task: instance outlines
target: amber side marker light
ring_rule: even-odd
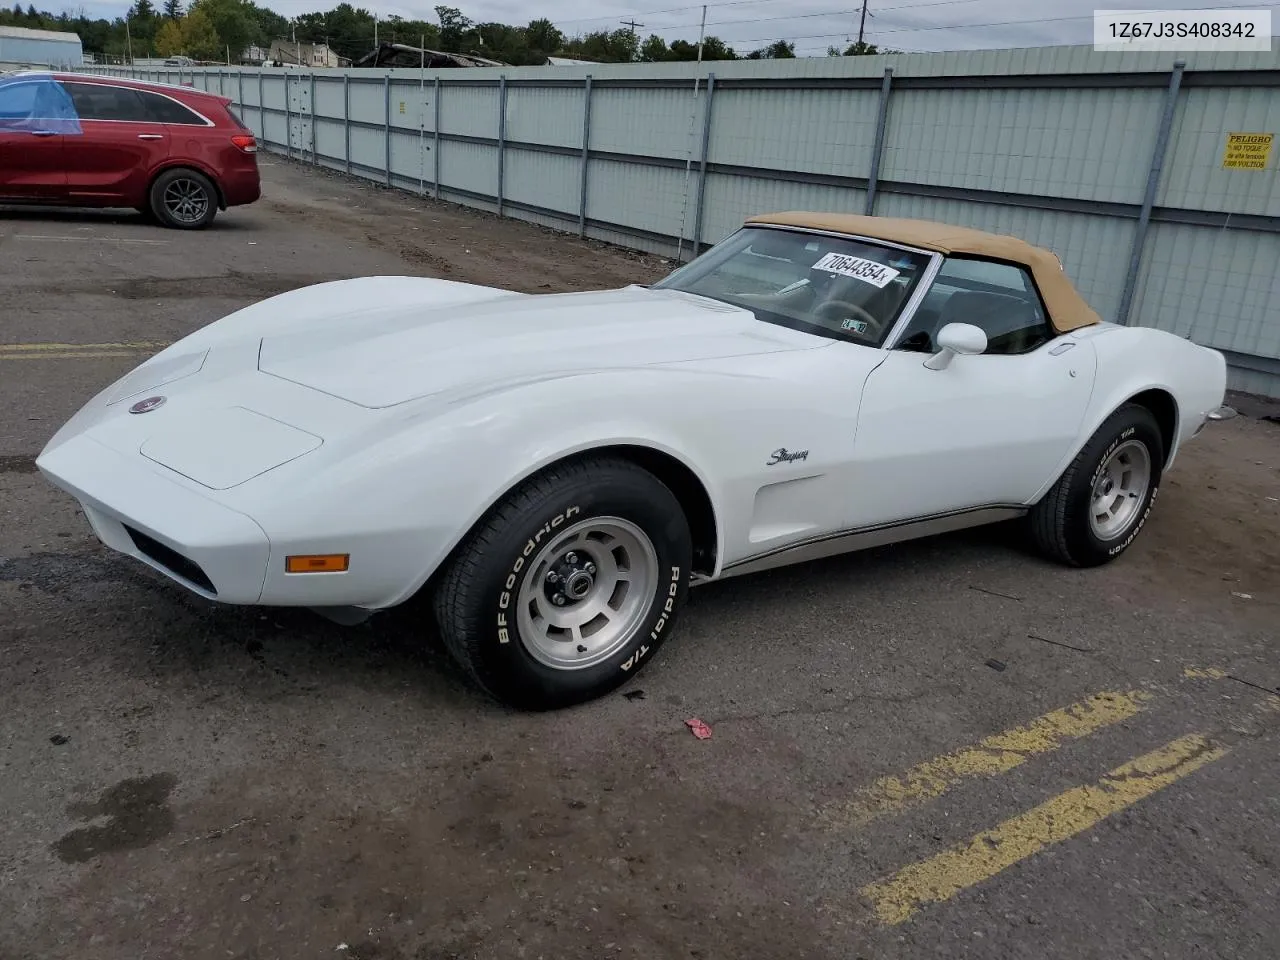
[[[333,554],[331,555],[298,555],[286,557],[286,573],[346,572],[349,567],[349,554]]]

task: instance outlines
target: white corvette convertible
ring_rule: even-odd
[[[207,598],[233,604],[308,606],[344,623],[416,598],[433,614],[449,649],[485,691],[520,708],[551,708],[595,698],[632,676],[658,653],[692,583],[1020,516],[1038,550],[1067,565],[1099,565],[1124,552],[1147,521],[1163,472],[1207,420],[1226,417],[1224,356],[1162,331],[1105,324],[1077,293],[1054,254],[1012,238],[929,222],[789,212],[758,218],[654,286],[545,296],[426,278],[374,277],[326,283],[282,294],[233,313],[170,346],[94,397],[52,439],[36,462],[46,478],[78,499],[98,538]]]

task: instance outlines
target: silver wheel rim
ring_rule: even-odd
[[[658,554],[648,536],[635,523],[616,517],[596,517],[566,528],[533,558],[519,592],[516,615],[521,642],[536,661],[559,670],[585,669],[610,658],[631,641],[652,607],[658,576]]]
[[[1092,532],[1101,540],[1112,540],[1125,533],[1135,520],[1149,487],[1151,475],[1150,454],[1145,444],[1137,440],[1128,440],[1114,450],[1095,479],[1091,495],[1091,508],[1090,519]]]
[[[165,188],[163,202],[166,209],[175,220],[186,223],[198,222],[204,217],[209,207],[209,198],[203,186],[194,180],[186,178],[179,178],[170,182]]]

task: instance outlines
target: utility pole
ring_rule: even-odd
[[[861,53],[864,38],[865,23],[867,15],[867,4],[868,0],[863,0],[861,11],[861,17],[858,38],[858,49]]]
[[[630,21],[621,21],[622,25],[630,27],[630,31],[634,39],[636,34],[635,32],[637,27],[643,27],[644,23],[639,23],[632,20]]]
[[[702,12],[697,54],[697,62],[701,63],[702,61],[707,9],[707,5],[702,5]]]

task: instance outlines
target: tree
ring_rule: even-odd
[[[204,15],[220,43],[213,55],[197,58],[222,60],[228,47],[238,58],[249,45],[264,42],[264,33],[254,15],[256,8],[246,0],[194,0],[187,18],[198,11]],[[201,36],[203,41],[203,26],[201,26]]]
[[[634,33],[622,28],[611,32],[601,31],[592,33],[565,42],[563,49],[567,55],[578,58],[603,62],[634,62],[638,53],[639,43]]]
[[[643,62],[662,62],[673,58],[665,40],[655,34],[649,36],[641,45],[639,51],[639,60]]]
[[[525,28],[525,42],[530,52],[539,55],[543,61],[547,57],[558,53],[563,47],[565,40],[563,33],[548,19],[543,18],[531,21]]]
[[[215,28],[212,19],[203,8],[203,4],[196,4],[191,11],[182,21],[182,40],[184,52],[195,60],[220,60],[225,50],[225,44]]]
[[[185,41],[181,22],[177,19],[167,19],[157,32],[155,41],[157,53],[163,57],[171,57],[185,52]]]
[[[463,52],[465,34],[472,29],[472,22],[462,14],[459,9],[446,6],[435,6],[435,12],[439,21],[440,41],[440,48],[446,52]]]
[[[183,6],[181,0],[164,0],[164,16],[171,21],[176,21],[181,19],[184,14]],[[159,37],[157,34],[157,45],[159,42]]]
[[[794,45],[784,40],[776,40],[767,47],[755,50],[748,54],[746,59],[774,59],[795,58]]]

